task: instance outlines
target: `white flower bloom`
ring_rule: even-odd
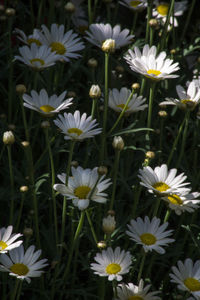
[[[64,92],[59,96],[55,95],[55,94],[49,97],[45,89],[43,89],[38,93],[34,90],[31,91],[31,97],[27,94],[23,94],[24,106],[36,111],[44,115],[49,116],[56,113],[60,112],[60,111],[65,109],[72,104],[72,99],[74,98],[69,98],[65,100],[64,99],[66,95],[66,91]]]
[[[192,82],[190,82],[186,90],[180,85],[176,86],[176,90],[179,97],[179,99],[169,98],[165,98],[167,99],[159,104],[162,105],[176,105],[181,108],[185,108],[185,106],[188,106],[192,108],[195,108],[198,103],[199,105],[200,99],[200,88],[198,85],[197,86],[193,80]]]
[[[164,25],[166,21],[169,8],[170,4],[169,3],[164,1],[162,2],[161,2],[157,0],[155,2],[156,8],[154,8],[152,12],[152,16],[162,22],[160,23],[163,25]],[[180,2],[175,1],[174,4],[173,12],[173,16],[170,17],[168,31],[171,27],[172,26],[176,27],[178,26],[178,22],[176,17],[179,16],[183,15],[183,14],[187,7],[187,1],[178,1]]]
[[[146,0],[122,0],[124,1],[119,1],[119,3],[125,6],[134,11],[141,11],[147,7],[148,3],[148,1]]]
[[[43,69],[51,66],[55,64],[60,58],[60,56],[51,51],[51,49],[45,45],[43,45],[38,47],[35,43],[32,43],[30,47],[26,46],[20,47],[19,50],[21,56],[15,56],[15,59],[19,60],[30,67],[31,67],[37,70]]]
[[[112,28],[110,24],[105,24],[99,23],[101,24],[91,24],[89,27],[90,32],[86,30],[87,35],[86,39],[90,42],[98,47],[102,48],[103,43],[104,43],[108,40],[113,40],[114,42],[115,49],[118,49],[130,43],[131,43],[131,39],[133,38],[133,35],[129,35],[129,30],[125,29],[121,31],[121,29],[120,25],[117,25]]]
[[[31,246],[27,249],[25,253],[24,254],[24,249],[23,245],[22,245],[17,248],[14,249],[9,252],[10,257],[5,254],[1,254],[0,257],[0,271],[7,272],[9,272],[9,275],[14,276],[21,280],[25,279],[29,284],[31,281],[30,277],[39,277],[44,272],[40,270],[40,269],[48,265],[49,264],[46,264],[47,259],[43,259],[38,261],[37,260],[41,254],[41,250],[37,250],[34,254],[35,246]]]
[[[15,242],[16,240],[17,239],[23,235],[21,234],[12,234],[13,226],[12,227],[11,225],[6,228],[4,227],[0,229],[0,253],[6,253],[11,250],[18,247],[22,244],[23,241],[22,240]]]
[[[64,116],[60,115],[58,116],[59,118],[54,121],[55,125],[59,127],[64,135],[64,139],[69,140],[78,140],[80,141],[86,138],[91,138],[100,133],[103,130],[100,128],[94,129],[98,124],[97,122],[96,124],[96,119],[92,119],[92,115],[87,118],[87,114],[85,112],[81,117],[79,111],[75,111],[74,116],[70,113],[64,113]]]
[[[138,176],[141,180],[140,184],[148,188],[148,190],[151,194],[153,192],[161,196],[165,195],[176,194],[180,195],[179,194],[187,192],[190,192],[191,188],[188,188],[184,187],[190,183],[185,182],[187,183],[182,182],[188,177],[182,173],[176,177],[177,169],[174,168],[169,170],[166,164],[164,164],[159,167],[158,165],[154,170],[152,168],[148,166],[143,168],[139,170],[139,174]]]
[[[51,29],[49,32],[49,29],[44,25],[40,26],[42,27],[42,32],[40,32],[40,39],[42,42],[42,44],[46,45],[50,48],[52,52],[54,52],[59,55],[64,60],[68,62],[73,58],[77,58],[81,56],[76,52],[82,50],[84,47],[83,42],[80,41],[80,39],[77,34],[70,30],[65,33],[64,30],[65,30],[64,25],[62,25],[58,26],[57,24],[53,24],[51,25]]]
[[[151,46],[150,48],[148,44],[146,44],[143,49],[142,54],[138,47],[134,47],[134,52],[131,50],[129,50],[127,55],[124,57],[127,62],[132,70],[135,72],[139,73],[148,78],[158,81],[170,78],[175,78],[180,76],[171,74],[172,73],[178,70],[179,70],[178,63],[173,63],[173,60],[169,59],[166,59],[166,52],[162,51],[157,55],[156,56],[157,50],[156,46]]]
[[[119,281],[123,280],[121,275],[128,273],[130,268],[131,262],[131,256],[129,252],[130,251],[126,252],[123,250],[121,251],[120,247],[117,247],[114,251],[110,246],[107,250],[103,250],[101,253],[97,253],[94,259],[97,263],[93,263],[91,264],[91,268],[94,272],[97,275],[106,277],[107,276],[109,281],[115,280]]]
[[[33,42],[34,43],[38,46],[41,46],[42,44],[40,40],[39,33],[38,34],[39,30],[37,29],[35,29],[33,30],[33,34],[27,36],[23,31],[17,28],[15,28],[14,33],[17,34],[17,38],[24,43],[30,46]]]
[[[139,216],[136,220],[131,220],[130,225],[127,225],[129,230],[125,232],[130,236],[130,239],[143,246],[144,251],[146,252],[154,250],[160,254],[165,254],[165,250],[161,246],[166,246],[170,243],[174,242],[174,239],[168,238],[172,233],[173,230],[169,230],[165,231],[168,225],[168,222],[166,222],[162,225],[160,227],[160,222],[161,220],[159,218],[155,217],[150,221],[149,217],[145,216],[144,222]]]
[[[197,260],[193,265],[193,261],[189,258],[184,261],[185,262],[179,261],[177,262],[178,267],[173,266],[172,269],[173,273],[168,274],[171,278],[171,282],[175,283],[178,285],[178,289],[182,290],[183,291],[187,291],[191,293],[196,299],[199,299],[200,295],[200,260]]]
[[[199,208],[200,203],[200,199],[195,199],[200,196],[200,193],[196,192],[192,193],[188,193],[186,192],[179,195],[173,194],[167,195],[161,198],[164,200],[168,203],[170,209],[174,210],[177,215],[179,215],[186,211],[190,213],[194,212],[194,210]]]
[[[131,93],[131,90],[130,90],[125,87],[122,87],[120,91],[115,88],[109,91],[109,99],[108,103],[109,107],[116,111],[120,113],[124,108],[127,101]],[[137,96],[137,94],[133,94],[133,95],[126,109],[125,114],[129,115],[130,114],[134,112],[140,111],[145,109],[145,108],[149,106],[147,104],[143,104],[146,100],[146,98],[144,98],[141,96]]]
[[[105,203],[107,200],[107,194],[103,192],[111,185],[110,179],[104,179],[105,175],[99,177],[98,172],[97,173],[98,168],[90,169],[84,169],[80,166],[76,168],[72,167],[71,169],[72,173],[72,177],[69,177],[67,187],[65,184],[66,176],[65,172],[57,176],[63,184],[56,184],[52,187],[64,196],[68,198],[73,200],[73,204],[81,210],[86,209],[89,205],[90,200],[100,203]]]
[[[145,287],[144,286],[144,281],[141,279],[138,286],[131,283],[126,284],[124,283],[118,285],[117,288],[117,292],[118,300],[129,300],[133,299],[144,300],[161,300],[161,298],[156,295],[161,292],[157,291],[153,292],[149,292],[149,290],[151,286],[150,284]]]

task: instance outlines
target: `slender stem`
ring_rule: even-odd
[[[189,110],[186,112],[185,121],[185,125],[183,133],[182,143],[181,146],[181,150],[177,164],[177,166],[178,168],[181,161],[182,157],[184,153],[185,148],[185,144],[187,135],[188,127],[190,115],[190,111]]]
[[[19,281],[21,280],[17,279],[16,278],[15,285],[15,286],[10,298],[10,300],[15,300],[16,297],[19,284]]]
[[[18,232],[19,227],[21,219],[22,212],[25,198],[25,192],[21,192],[21,198],[20,207],[18,213],[18,217],[16,227],[16,232]]]
[[[138,280],[138,284],[141,278],[143,269],[146,256],[146,252],[143,251],[142,260],[141,261],[139,270],[138,275],[138,279],[137,277]]]
[[[148,115],[147,123],[147,127],[150,128],[151,126],[152,112],[153,102],[155,87],[156,83],[154,82],[152,82],[150,86],[149,99]]]
[[[97,99],[92,99],[92,107],[91,114],[93,120],[95,116],[95,112],[97,101]]]
[[[13,57],[12,48],[13,50],[11,36],[12,32],[12,28],[13,18],[11,17],[9,18],[8,19],[8,38],[9,56],[8,62],[9,70],[9,76],[8,81],[9,79],[8,99],[8,122],[11,122],[12,115],[13,103],[13,68],[13,64],[12,59],[13,61]]]
[[[152,217],[156,216],[159,208],[160,202],[160,198],[157,198],[154,210],[152,216]]]
[[[112,195],[111,197],[110,208],[108,209],[112,210],[113,208],[115,196],[116,191],[117,175],[119,166],[120,152],[119,150],[116,150],[115,155],[115,159],[113,169],[113,182]]]
[[[171,210],[168,209],[164,218],[164,223],[167,222],[171,213]]]
[[[88,11],[89,25],[92,24],[92,13],[91,0],[88,0]]]
[[[161,38],[160,41],[158,48],[158,51],[162,51],[164,47],[166,40],[167,31],[169,22],[170,20],[170,16],[171,16],[174,9],[174,4],[175,0],[171,0],[170,3],[170,4],[166,20],[164,28],[162,32]]]
[[[53,187],[55,183],[55,173],[54,162],[51,147],[49,141],[49,129],[47,128],[46,127],[45,132],[46,144],[48,148],[49,155],[51,167],[51,191],[53,203],[54,218],[55,234],[56,245],[58,245],[58,230],[57,213],[56,200],[55,193],[55,189],[54,191]]]
[[[22,113],[23,122],[25,130],[25,134],[27,142],[28,141],[30,141],[28,128],[27,123],[26,116],[23,103],[22,95],[20,95],[19,98],[20,98],[20,102]]]
[[[125,105],[118,118],[111,129],[110,130],[107,135],[108,136],[110,135],[119,123],[123,116],[126,111],[127,108],[129,103],[131,100],[134,93],[134,89],[132,89],[132,91],[127,100]]]
[[[134,191],[135,199],[134,197],[132,212],[131,217],[134,218],[135,218],[136,214],[137,207],[140,196],[142,189],[142,188],[143,187],[139,186],[136,191],[135,193]]]
[[[90,215],[87,209],[86,210],[86,214],[90,227],[94,240],[96,245],[97,245],[98,241],[94,228],[94,227],[91,220]]]
[[[13,222],[14,206],[14,177],[12,163],[11,146],[12,145],[7,145],[8,155],[9,170],[10,176],[11,193],[11,197],[10,214],[9,221],[11,225]]]
[[[114,299],[117,299],[117,284],[116,280],[113,280],[112,282],[114,297]]]
[[[191,17],[195,4],[196,0],[192,0],[189,6],[189,12],[187,13],[187,17],[184,28],[183,29],[182,34],[180,40],[181,41],[183,41],[185,34],[187,30],[188,26],[190,22]]]
[[[135,10],[134,14],[132,28],[130,34],[133,34],[135,30],[136,25],[138,17],[138,12],[136,11]]]
[[[149,40],[149,31],[150,27],[149,22],[151,18],[152,14],[153,2],[153,0],[148,0],[147,16],[146,31],[145,39],[145,43],[148,44]]]
[[[21,291],[23,282],[24,281],[20,280],[19,286],[17,294],[16,300],[19,300],[21,295]]]

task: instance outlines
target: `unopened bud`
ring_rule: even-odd
[[[29,237],[31,237],[33,234],[33,230],[34,229],[30,228],[26,227],[28,228],[24,228],[23,232],[24,236]]]
[[[89,96],[93,99],[97,99],[100,98],[101,94],[101,90],[99,86],[100,85],[92,85],[89,92]]]
[[[76,93],[73,91],[68,91],[67,96],[70,98],[75,98],[76,97]]]
[[[16,91],[18,94],[22,94],[26,93],[26,86],[22,84],[18,84],[17,86],[16,84]]]
[[[107,213],[107,215],[115,216],[115,211],[113,210],[108,210]]]
[[[115,50],[115,40],[111,39],[108,39],[104,41],[102,45],[102,50],[105,52],[109,53],[113,53]]]
[[[5,14],[8,16],[14,16],[16,11],[14,11],[16,10],[12,8],[8,8],[5,10]]]
[[[7,145],[10,145],[14,143],[15,142],[15,138],[13,132],[11,131],[6,131],[5,133],[4,131],[3,138],[3,143]]]
[[[98,61],[94,58],[90,58],[87,63],[89,67],[96,68],[98,65]]]
[[[74,161],[76,160],[72,161],[71,162],[71,166],[75,167],[76,168],[77,168],[79,164],[78,161]]]
[[[107,245],[105,241],[100,241],[97,243],[97,247],[100,249],[104,249],[108,246]]]
[[[151,159],[155,158],[155,152],[151,151],[147,151],[145,154],[146,158]]]
[[[158,114],[161,118],[165,118],[169,115],[168,114],[166,111],[162,110],[163,111],[159,111]]]
[[[98,170],[98,173],[100,176],[105,175],[108,173],[108,170],[106,166],[99,166],[97,172]]]
[[[115,136],[113,140],[112,147],[113,145],[113,148],[119,151],[122,151],[124,148],[124,142],[121,136]]]
[[[75,12],[76,8],[74,4],[71,2],[67,2],[67,3],[64,7],[66,11],[66,12],[71,13],[71,14]]]
[[[112,234],[115,229],[116,225],[115,217],[110,215],[109,215],[105,218],[103,218],[103,222],[102,226],[104,233],[108,234]]]
[[[171,48],[170,53],[174,55],[175,53],[176,55],[176,49],[172,49]]]
[[[50,122],[48,121],[45,121],[41,122],[41,128],[44,128],[45,129],[50,127]]]
[[[117,67],[115,68],[118,73],[124,73],[124,68],[122,66],[118,65],[119,66],[115,66]]]
[[[21,145],[26,148],[27,147],[29,147],[30,143],[27,141],[23,141],[22,140]]]
[[[8,127],[9,129],[14,131],[16,128],[17,127],[13,124],[8,124]]]
[[[132,89],[137,90],[141,89],[140,88],[140,84],[138,83],[133,83],[132,85]]]
[[[158,25],[158,21],[155,19],[150,19],[149,21],[149,25],[152,27],[157,27]]]
[[[20,192],[23,193],[27,192],[29,188],[27,187],[29,186],[21,186],[20,188]]]

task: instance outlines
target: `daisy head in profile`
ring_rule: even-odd
[[[54,120],[55,125],[59,127],[64,135],[64,139],[66,140],[70,140],[81,141],[87,138],[91,138],[98,134],[102,131],[101,128],[94,128],[97,127],[98,123],[96,123],[96,119],[92,119],[92,116],[87,117],[87,114],[85,113],[81,116],[79,111],[75,111],[75,113],[74,114],[68,113],[64,113],[64,116],[60,115],[58,115],[58,119]]]
[[[141,74],[146,77],[152,80],[157,81],[163,80],[166,79],[179,77],[179,75],[171,74],[175,72],[180,69],[179,68],[178,63],[174,63],[173,60],[166,58],[167,54],[163,51],[158,54],[157,55],[157,50],[156,46],[151,46],[150,48],[148,44],[146,44],[141,52],[138,47],[134,47],[134,51],[130,50],[129,50],[127,55],[124,57],[126,61],[134,72]]]
[[[4,227],[0,229],[0,253],[6,253],[11,250],[20,246],[21,245],[23,241],[21,240],[16,241],[18,238],[22,236],[23,235],[19,233],[17,234],[12,234],[13,226],[11,225],[6,228]]]
[[[14,249],[9,252],[9,256],[5,254],[1,254],[0,257],[0,271],[7,272],[9,273],[9,275],[17,277],[17,279],[23,280],[25,279],[29,284],[31,281],[30,277],[40,277],[43,272],[41,269],[48,265],[47,263],[47,259],[43,259],[38,261],[38,259],[41,254],[41,250],[39,250],[35,251],[35,246],[30,246],[24,253],[24,249],[23,245],[18,246],[20,247]]]
[[[194,264],[193,261],[189,258],[188,258],[183,262],[179,260],[177,263],[177,266],[173,266],[172,269],[172,273],[168,274],[171,278],[171,282],[177,284],[178,289],[182,291],[186,291],[192,294],[195,298],[195,299],[199,299],[200,297],[200,260],[197,260]]]
[[[123,0],[119,2],[121,3],[120,4],[124,5],[125,6],[133,11],[137,11],[138,12],[143,11],[146,7],[147,9],[148,4],[148,0]]]
[[[84,169],[80,166],[76,168],[72,167],[71,172],[72,170],[72,177],[69,177],[68,181],[67,186],[65,185],[66,179],[66,175],[67,174],[63,173],[57,176],[63,184],[55,184],[53,188],[64,196],[65,196],[69,199],[72,199],[74,205],[78,207],[81,211],[85,209],[90,205],[90,200],[95,202],[102,203],[107,203],[107,195],[104,191],[111,185],[110,179],[104,179],[106,175],[99,176],[97,167],[93,169]]]
[[[27,36],[24,32],[24,31],[21,30],[17,28],[15,28],[14,32],[17,36],[18,39],[25,44],[29,46],[33,43],[34,43],[38,46],[41,46],[42,44],[40,40],[39,34],[39,30],[38,29],[34,29],[32,34],[31,34]]]
[[[44,116],[48,116],[49,117],[69,107],[72,103],[73,98],[64,99],[66,95],[67,91],[63,92],[60,96],[55,95],[55,94],[49,97],[45,89],[43,89],[38,93],[34,90],[31,91],[31,96],[27,94],[23,94],[24,106],[30,109],[34,110],[38,112]]]
[[[97,253],[94,259],[97,262],[91,264],[91,268],[94,272],[94,274],[105,277],[108,277],[109,282],[110,281],[114,280],[121,281],[122,279],[122,275],[123,275],[129,272],[131,264],[131,257],[130,253],[120,249],[120,247],[117,247],[114,251],[110,246],[108,249],[104,250],[100,253]]]
[[[149,292],[151,285],[149,284],[145,286],[144,285],[144,281],[141,279],[138,286],[132,283],[124,284],[126,283],[119,284],[117,287],[117,294],[118,300],[161,300],[161,298],[156,295],[160,293],[159,291],[151,292]]]
[[[133,35],[129,35],[129,30],[125,29],[121,31],[121,29],[120,25],[116,25],[112,28],[110,24],[105,24],[99,23],[101,24],[91,24],[89,27],[89,31],[86,31],[87,36],[86,37],[87,40],[93,44],[100,48],[105,52],[114,52],[115,50],[120,48],[130,43],[133,37]]]
[[[150,221],[149,217],[147,216],[146,215],[143,221],[139,216],[136,220],[131,220],[130,225],[127,225],[129,229],[125,232],[130,238],[130,239],[143,246],[144,251],[146,252],[154,250],[160,254],[164,254],[165,252],[163,246],[168,246],[168,244],[174,242],[174,239],[169,238],[169,236],[171,236],[173,230],[169,230],[165,231],[168,225],[168,223],[167,222],[162,225],[160,225],[160,221],[161,221],[159,218],[155,217]]]
[[[166,164],[162,164],[161,166],[157,166],[154,170],[150,167],[149,166],[145,167],[144,168],[139,170],[139,174],[138,176],[141,180],[140,184],[146,187],[150,193],[154,193],[161,197],[164,195],[179,194],[187,192],[190,192],[191,189],[184,186],[191,184],[187,182],[183,182],[186,180],[187,176],[183,173],[179,174],[181,175],[176,176],[178,170],[174,168],[169,170]]]

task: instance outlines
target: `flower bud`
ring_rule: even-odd
[[[113,210],[108,210],[107,213],[107,215],[115,216],[115,211]]]
[[[100,98],[101,94],[101,90],[99,86],[100,85],[92,85],[89,92],[89,96],[93,99],[97,99]]]
[[[90,58],[87,63],[89,67],[96,68],[98,65],[98,61],[94,58]]]
[[[76,97],[76,93],[73,91],[68,91],[67,96],[70,98],[75,98]]]
[[[26,86],[22,84],[18,84],[17,86],[16,84],[16,91],[18,94],[22,94],[26,93]]]
[[[123,150],[124,148],[124,142],[121,136],[115,136],[113,140],[112,147],[113,145],[113,148],[119,151]]]
[[[158,114],[161,118],[165,118],[169,115],[168,114],[167,112],[163,110],[164,111],[159,111]]]
[[[7,8],[5,11],[6,16],[11,17],[9,16],[14,16],[16,11],[15,10],[14,8]]]
[[[102,50],[105,52],[109,53],[113,53],[115,50],[115,40],[111,39],[108,39],[104,41],[102,45]]]
[[[24,228],[23,232],[24,236],[29,237],[31,237],[33,234],[33,229],[31,228],[25,227],[27,228]]]
[[[150,19],[149,21],[149,25],[152,27],[158,27],[158,21],[155,19]]]
[[[71,162],[71,166],[75,167],[76,168],[77,168],[79,164],[78,161],[74,161],[76,160],[72,161]]]
[[[176,55],[176,49],[172,49],[171,48],[170,53],[174,55],[175,53]]]
[[[7,145],[10,145],[14,143],[15,142],[15,138],[13,132],[11,131],[6,131],[5,133],[4,131],[3,138],[3,143]]]
[[[151,159],[155,158],[155,152],[151,151],[147,151],[145,154],[146,158]]]
[[[118,65],[119,66],[116,66],[115,70],[119,73],[124,73],[124,68],[122,66]]]
[[[21,144],[23,147],[27,147],[31,144],[27,141],[22,141]]]
[[[98,169],[98,173],[101,177],[101,175],[106,175],[108,171],[108,170],[106,166],[99,166]]]
[[[97,243],[97,247],[100,249],[104,249],[108,246],[107,245],[105,241],[100,241]]]
[[[140,88],[140,84],[138,83],[133,83],[132,85],[132,89],[137,90],[141,89]]]
[[[27,192],[29,188],[27,187],[29,186],[21,186],[20,188],[20,192],[23,193]]]
[[[71,2],[67,2],[67,3],[64,7],[66,11],[66,12],[71,13],[71,14],[75,12],[76,8],[74,4]]]
[[[103,222],[102,226],[104,233],[109,234],[109,235],[112,234],[115,229],[116,225],[115,217],[110,215],[109,215],[105,218],[103,218]]]
[[[50,128],[50,122],[48,121],[44,121],[42,122],[41,123],[41,128],[45,129]]]

